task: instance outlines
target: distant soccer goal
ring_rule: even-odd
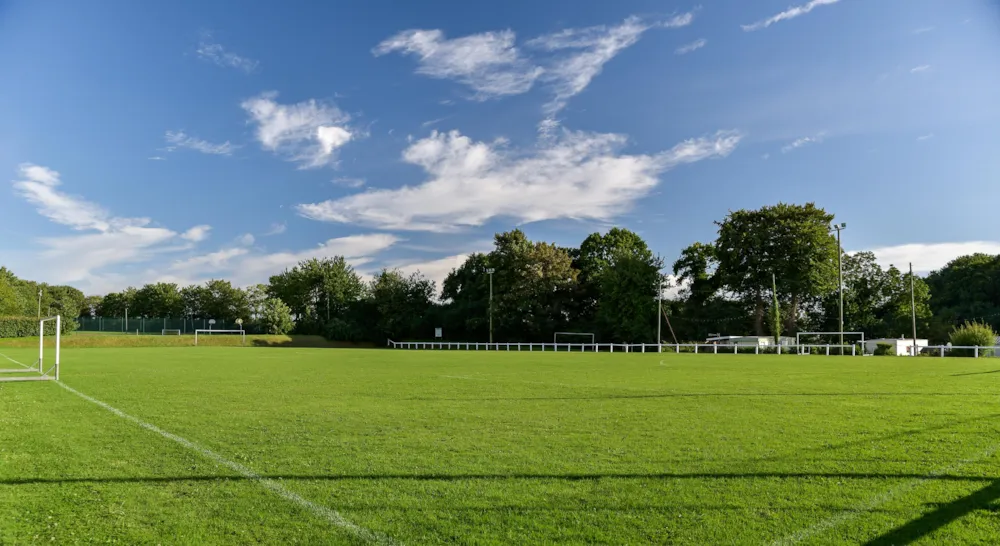
[[[36,360],[32,362],[30,358],[19,359],[3,354],[0,360],[0,365],[17,364],[17,368],[0,369],[0,382],[59,380],[60,368],[60,354],[61,316],[42,318],[39,322],[39,347]]]
[[[161,333],[161,335],[178,335],[178,337],[182,333],[180,329],[163,329]]]
[[[567,350],[572,350],[572,345],[580,345],[581,350],[585,350],[586,346],[589,345],[596,351],[595,334],[583,332],[555,332],[553,340],[555,350],[559,351],[560,344],[567,345]],[[566,338],[577,338],[576,343],[565,339]],[[564,340],[560,343],[560,337]]]
[[[808,354],[810,351],[810,346],[834,345],[844,351],[848,348],[850,343],[860,343],[862,354],[865,346],[865,336],[864,332],[800,332],[796,334],[796,344],[800,354]],[[852,339],[845,341],[844,346],[839,345],[841,336]]]
[[[231,336],[238,335],[240,338],[240,345],[245,347],[245,330],[219,330],[197,329],[195,331],[195,346],[198,346],[199,342],[199,336],[203,337],[207,335],[209,336],[220,335],[227,335]]]

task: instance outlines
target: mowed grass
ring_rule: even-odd
[[[72,388],[244,466],[309,501],[339,512],[347,521],[401,543],[814,544],[993,544],[1000,533],[997,499],[1000,495],[1000,360],[798,356],[456,352],[325,349],[188,347],[184,348],[64,349],[62,381]],[[0,384],[0,544],[361,544],[365,539],[191,449],[140,426],[49,382]],[[31,349],[0,348],[8,357],[31,359]]]

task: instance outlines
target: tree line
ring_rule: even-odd
[[[18,279],[5,269],[0,269],[0,314],[34,315],[38,287],[43,288],[43,310],[74,316],[130,317],[241,320],[269,333],[319,334],[335,340],[385,343],[386,339],[431,339],[440,327],[446,340],[487,340],[492,332],[494,341],[549,341],[556,331],[592,332],[601,342],[643,342],[657,340],[657,302],[661,289],[673,284],[677,295],[663,300],[663,339],[683,341],[702,340],[710,334],[792,335],[801,331],[835,331],[839,329],[838,253],[842,262],[844,331],[863,331],[868,338],[911,335],[911,281],[919,336],[944,343],[955,324],[976,319],[1000,330],[1000,257],[980,254],[960,257],[925,277],[913,276],[894,266],[882,267],[871,252],[841,253],[831,226],[834,216],[812,203],[801,205],[780,203],[754,210],[732,211],[716,223],[716,238],[686,246],[669,271],[638,234],[620,227],[587,236],[577,248],[530,240],[520,229],[497,234],[491,252],[472,254],[446,277],[441,288],[421,274],[385,269],[366,280],[341,257],[307,260],[270,277],[268,283],[241,288],[221,279],[184,287],[169,283],[156,283],[100,296],[86,296],[71,287],[50,287]]]

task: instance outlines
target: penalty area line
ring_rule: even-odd
[[[0,357],[2,357],[9,361],[19,365],[25,368],[25,369],[32,370],[33,368],[25,364],[11,358],[1,353],[0,352]]]
[[[76,390],[61,382],[55,382],[69,392],[147,430],[173,441],[209,459],[238,473],[244,477],[256,482],[264,488],[291,502],[295,503],[313,514],[369,543],[389,545],[400,544],[388,536],[362,527],[346,519],[338,512],[325,506],[313,502],[287,489],[277,481],[262,476],[245,466],[230,460],[204,447],[123,412],[116,408]]]

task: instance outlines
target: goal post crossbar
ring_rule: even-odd
[[[217,334],[239,334],[241,339],[241,345],[245,345],[245,339],[246,337],[245,330],[220,330],[200,329],[196,329],[194,333],[195,337],[194,341],[194,345],[197,346],[198,342],[199,335],[210,334],[208,335]]]
[[[835,331],[833,332],[802,332],[796,333],[796,345],[800,344],[800,336],[811,335],[859,335],[862,343],[865,341],[865,336],[864,332],[839,332]]]
[[[558,338],[560,335],[565,336],[590,336],[590,344],[595,344],[595,333],[579,332],[554,332],[553,343],[556,344],[558,343]]]

